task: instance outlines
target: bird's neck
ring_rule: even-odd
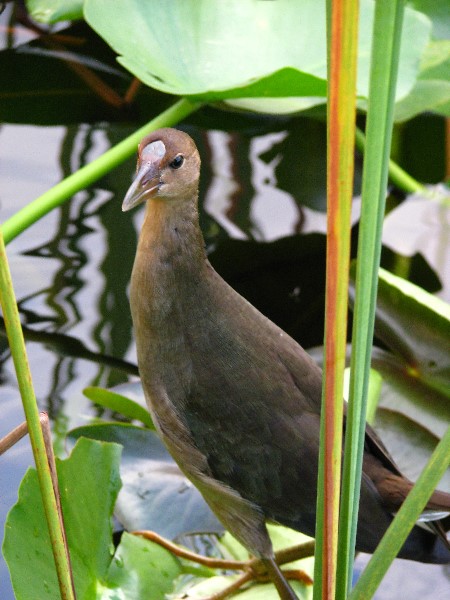
[[[141,230],[131,281],[130,297],[133,320],[141,318],[143,322],[135,326],[138,343],[142,331],[147,336],[145,330],[153,329],[152,336],[164,330],[170,339],[170,328],[181,325],[175,322],[185,318],[188,308],[184,303],[190,304],[202,279],[207,263],[203,240],[198,220],[197,197],[190,200],[175,200],[153,199],[148,202],[144,223]]]
[[[193,273],[204,266],[205,258],[204,244],[198,221],[197,197],[189,199],[177,200],[155,199],[148,201],[144,223],[140,235],[138,247],[138,258],[145,261],[149,269],[159,269],[168,266],[173,270],[177,278],[183,279],[182,271]]]
[[[187,329],[193,324],[192,316],[204,296],[204,272],[208,269],[203,240],[199,226],[196,198],[191,201],[178,201],[153,199],[148,202],[147,210],[138,245],[131,281],[130,300],[138,352],[140,373],[147,393],[147,398],[151,407],[153,395],[170,398],[170,403],[178,404],[177,389],[190,387],[190,362],[187,344],[189,344]],[[158,420],[163,427],[164,414],[158,414]],[[161,404],[159,411],[165,413]]]

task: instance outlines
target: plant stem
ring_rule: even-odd
[[[416,180],[403,169],[395,162],[391,159],[389,159],[389,178],[392,183],[405,192],[412,193],[423,191],[424,186]],[[366,139],[364,133],[358,128],[356,128],[356,135],[355,139],[357,148],[364,153],[366,145]]]
[[[366,600],[372,597],[382,580],[392,561],[398,553],[406,539],[409,532],[416,522],[450,463],[450,426],[444,436],[436,447],[427,465],[396,515],[386,533],[349,596],[349,600]]]
[[[347,594],[346,582],[351,581],[353,569],[365,435],[366,409],[375,313],[378,277],[381,249],[381,237],[384,214],[396,84],[404,8],[404,0],[377,0],[375,9],[367,123],[367,136],[363,175],[362,202],[359,234],[351,362],[350,389],[347,419],[339,536],[338,587],[338,598],[345,598]]]
[[[4,242],[7,244],[34,223],[53,209],[61,205],[75,194],[92,184],[136,152],[138,144],[144,136],[158,128],[174,125],[200,107],[200,103],[194,103],[186,99],[182,99],[163,112],[98,158],[71,175],[40,196],[14,215],[4,223],[2,227]]]
[[[343,385],[346,348],[350,238],[351,227],[350,218],[353,186],[355,121],[356,113],[356,77],[359,0],[336,0],[328,4],[328,21],[329,28],[328,45],[329,83],[328,110],[327,199],[327,251],[324,380],[321,417],[321,437],[317,510],[316,549],[314,599],[335,598],[342,442],[343,420]]]
[[[62,600],[74,600],[75,596],[72,582],[69,556],[65,543],[65,537],[57,507],[57,500],[54,489],[36,400],[33,387],[14,291],[3,237],[0,230],[0,300],[12,356],[14,363],[37,471],[44,509],[47,521],[57,573]]]

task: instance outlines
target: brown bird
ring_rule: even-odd
[[[148,200],[131,280],[131,308],[136,339],[139,369],[146,398],[156,426],[166,446],[181,469],[199,490],[222,523],[251,553],[262,559],[282,598],[297,598],[276,564],[265,523],[270,520],[314,536],[316,503],[322,372],[303,348],[232,289],[214,270],[207,259],[198,220],[198,193],[200,158],[195,144],[187,134],[173,129],[161,129],[146,137],[139,146],[138,173],[123,202],[124,212]],[[412,485],[399,471],[372,429],[367,428],[357,541],[357,550],[373,552]],[[437,520],[433,530],[415,526],[398,556],[431,563],[450,563],[450,548]],[[428,511],[450,512],[450,495],[436,491],[427,506]]]

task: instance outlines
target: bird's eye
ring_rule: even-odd
[[[172,169],[176,169],[180,168],[183,164],[184,163],[184,159],[183,155],[179,154],[169,163],[169,165]]]

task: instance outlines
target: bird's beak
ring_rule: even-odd
[[[122,205],[122,211],[128,211],[144,201],[155,196],[159,189],[161,182],[160,180],[161,174],[160,168],[162,159],[165,153],[165,148],[162,142],[153,142],[144,148],[140,157],[141,163],[135,179],[127,192]]]

